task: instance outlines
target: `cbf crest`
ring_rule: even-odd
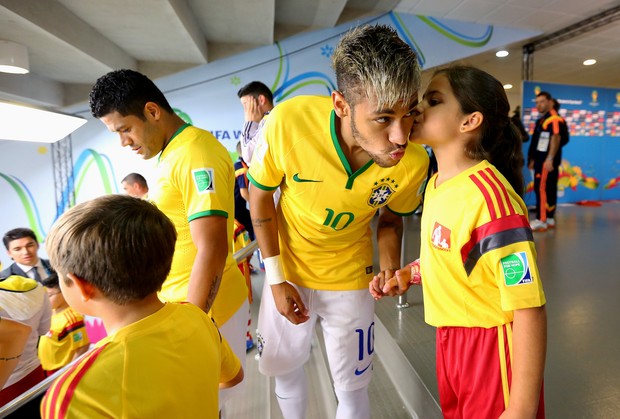
[[[379,182],[375,182],[374,186],[371,190],[369,198],[367,202],[369,206],[377,208],[383,206],[388,202],[390,198],[395,192],[398,187],[398,185],[395,180],[388,177],[389,178],[382,178]]]

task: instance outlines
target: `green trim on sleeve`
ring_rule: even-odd
[[[267,191],[271,191],[276,190],[279,186],[279,185],[274,187],[266,186],[261,184],[253,178],[249,172],[248,171],[247,176],[248,178],[252,184],[253,185],[262,190]]]
[[[216,215],[217,216],[222,216],[227,219],[229,214],[225,211],[221,210],[209,210],[207,211],[202,211],[192,215],[188,217],[188,222],[190,222],[196,219],[204,217]]]

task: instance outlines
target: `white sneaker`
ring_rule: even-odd
[[[533,220],[530,224],[532,231],[542,232],[546,231],[548,227],[547,223],[541,221],[537,219],[535,220]]]
[[[548,218],[546,222],[548,227],[549,228],[555,228],[555,219],[553,218]]]

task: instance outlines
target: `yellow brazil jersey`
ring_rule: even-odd
[[[209,317],[198,308],[190,304],[180,304],[168,303],[156,313],[122,328],[115,333],[98,342],[95,348],[89,352],[55,380],[42,400],[41,411],[43,418],[218,418],[218,383],[228,381],[236,376],[240,368],[240,363]]]
[[[254,186],[266,190],[272,190],[280,186],[282,192],[278,208],[279,241],[286,280],[308,288],[327,290],[357,290],[366,288],[373,274],[372,263],[372,242],[370,221],[379,208],[385,206],[397,214],[407,215],[413,213],[419,205],[428,168],[428,155],[421,146],[409,143],[402,161],[390,168],[381,168],[372,161],[353,173],[338,142],[335,126],[336,118],[330,97],[300,96],[281,103],[270,113],[262,130],[248,175]]]
[[[90,344],[86,331],[84,319],[83,315],[70,308],[68,308],[52,315],[50,330],[46,335],[41,337],[39,341],[38,354],[43,369],[49,371],[57,370],[71,362],[77,350]]]
[[[536,262],[536,253],[525,205],[506,180],[490,163],[484,161],[435,188],[436,175],[430,179],[426,191],[421,230],[421,250],[420,257],[426,322],[434,326],[493,327],[513,321],[513,310],[545,305],[545,298]]]
[[[173,137],[159,156],[157,184],[150,193],[150,198],[174,223],[178,236],[171,271],[162,288],[160,296],[164,301],[179,302],[186,301],[190,276],[197,250],[192,240],[189,223],[196,218],[215,215],[227,217],[228,239],[228,255],[219,290],[210,313],[218,325],[222,325],[236,312],[247,297],[247,289],[244,278],[237,267],[232,256],[232,242],[234,226],[234,188],[235,176],[232,161],[226,149],[208,132],[185,124]]]

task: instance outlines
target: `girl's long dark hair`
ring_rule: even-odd
[[[467,114],[477,111],[482,113],[483,117],[481,128],[481,136],[467,145],[466,150],[469,157],[476,160],[486,159],[500,171],[520,196],[524,195],[524,182],[522,172],[524,161],[521,145],[522,145],[520,134],[509,117],[510,106],[502,84],[491,75],[479,69],[468,66],[451,66],[438,70],[435,74],[444,74],[449,82],[456,98],[460,104],[462,112]]]

